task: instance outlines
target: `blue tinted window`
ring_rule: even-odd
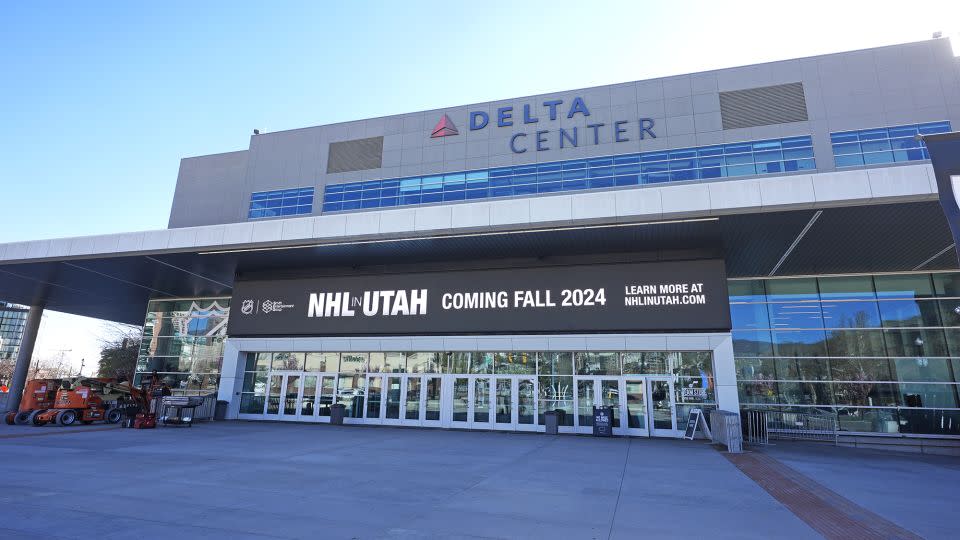
[[[346,211],[358,209],[513,196],[670,182],[811,170],[816,168],[810,135],[661,151],[573,160],[418,177],[374,180],[326,186],[323,207],[324,212]],[[262,217],[308,213],[312,210],[313,187],[258,194],[255,206],[251,200],[251,215]],[[901,151],[889,159],[904,160],[912,159],[909,152],[922,149],[912,148],[901,136],[902,144],[885,143]],[[838,142],[852,139],[858,151],[858,134],[834,137]],[[262,215],[252,211],[263,208]]]
[[[921,142],[914,137],[918,134],[926,134],[950,131],[951,127],[949,121],[927,123],[902,125],[853,131],[831,133],[831,139],[835,161],[837,168],[900,162],[906,162],[930,159]]]
[[[312,212],[314,188],[310,187],[270,191],[252,193],[248,212],[248,219],[257,219],[281,216],[290,216],[308,214]],[[341,190],[335,188],[330,192],[331,202],[339,202],[342,197]]]

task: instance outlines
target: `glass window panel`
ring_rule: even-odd
[[[340,372],[343,374],[363,374],[366,372],[367,366],[368,353],[341,353],[340,364]]]
[[[939,305],[936,301],[928,300],[887,300],[877,302],[884,327],[907,327],[940,326]]]
[[[445,372],[446,354],[435,352],[416,352],[414,353],[407,353],[406,358],[406,368],[409,373],[441,373]]]
[[[619,354],[615,352],[589,352],[579,353],[575,353],[576,373],[580,375],[620,375]]]
[[[864,165],[863,155],[859,154],[853,154],[855,155],[850,155],[834,156],[835,164],[837,168],[845,167],[860,166]]]
[[[944,121],[942,122],[937,122],[921,124],[918,126],[920,134],[944,133],[949,132],[951,128],[949,121]]]
[[[770,324],[767,312],[767,305],[762,303],[754,304],[730,304],[732,327],[738,329],[766,329],[770,328]]]
[[[786,404],[828,405],[833,404],[831,388],[829,383],[806,382],[784,382],[780,381],[777,385],[779,393],[779,403]]]
[[[766,280],[766,288],[769,301],[818,300],[818,292],[816,278],[801,278],[799,279],[778,279]]]
[[[829,360],[831,377],[836,381],[888,381],[895,380],[891,375],[890,360],[883,358],[833,358]]]
[[[907,433],[947,435],[960,436],[960,411],[954,410],[912,409],[900,409],[897,413],[900,419],[900,433]]]
[[[776,374],[775,378],[781,380],[830,380],[830,364],[835,360],[831,359],[811,358],[778,358],[775,360]]]
[[[698,377],[712,380],[713,378],[713,369],[712,354],[704,351],[699,351],[695,352],[676,352],[668,354],[668,360],[671,365],[671,373],[675,375],[687,377]]]
[[[269,370],[272,356],[272,353],[248,353],[247,356],[246,371],[265,371]]]
[[[893,153],[889,151],[883,152],[875,152],[863,154],[864,164],[867,165],[876,164],[893,163],[894,161]]]
[[[880,318],[877,303],[873,301],[829,301],[825,300],[821,304],[824,326],[828,328],[874,328],[880,326]]]
[[[788,356],[815,357],[826,356],[825,339],[825,333],[821,330],[793,330],[789,331],[774,331],[774,351],[777,356]]]
[[[732,330],[732,336],[735,356],[773,356],[773,344],[770,331],[752,331]]]
[[[943,358],[933,358],[920,357],[916,358],[897,358],[891,359],[894,375],[888,380],[894,380],[910,382],[960,382],[958,368],[955,360]]]
[[[896,406],[898,402],[896,384],[875,382],[832,382],[835,404],[840,405],[865,406]]]
[[[469,373],[469,368],[471,353],[467,352],[452,352],[449,359],[450,365],[449,372],[455,374],[465,374]]]
[[[949,355],[947,348],[943,329],[906,329],[902,330],[883,330],[888,355],[892,357],[922,357],[927,356],[944,357]]]
[[[738,380],[757,380],[761,381],[766,380],[774,380],[778,378],[776,364],[776,360],[771,358],[735,358],[735,363]]]
[[[740,154],[730,155],[728,154],[725,158],[725,165],[742,165],[751,164],[755,162],[753,155],[748,153],[749,154]]]
[[[777,387],[778,383],[773,381],[763,380],[758,377],[756,380],[744,382],[743,380],[737,383],[741,403],[746,404],[754,404],[777,403],[779,399]]]
[[[958,386],[954,384],[916,384],[902,383],[898,385],[900,394],[899,398],[903,406],[908,407],[958,408]]]
[[[543,375],[573,375],[573,353],[567,352],[546,352],[538,354],[538,374]]]
[[[874,290],[873,281],[871,276],[845,276],[841,277],[826,277],[818,278],[819,291],[821,299],[874,299],[876,296]]]
[[[470,373],[477,374],[492,374],[493,372],[494,357],[495,353],[489,352],[480,352],[471,354]]]
[[[763,280],[730,280],[728,283],[728,293],[731,302],[762,302],[766,300],[765,288]]]
[[[837,409],[840,431],[875,433],[898,433],[900,426],[898,411],[894,409],[870,408],[857,408],[843,407]]]
[[[876,140],[872,141],[866,141],[859,143],[863,153],[886,151],[887,150],[891,150],[891,146],[889,140]]]
[[[619,186],[636,185],[640,184],[640,179],[639,175],[633,174],[635,175],[623,175],[615,177],[615,185]]]
[[[306,354],[304,371],[327,372],[337,372],[339,368],[339,353],[325,352],[327,353],[312,352]]]
[[[831,133],[831,142],[836,143],[855,142],[859,140],[858,136],[856,132],[839,132],[835,133]]]
[[[932,278],[936,295],[940,297],[960,297],[960,274],[956,273],[937,273],[932,275]]]
[[[726,166],[727,176],[737,176],[752,175],[757,173],[755,165],[742,165]]]
[[[668,353],[661,351],[650,351],[646,352],[626,352],[621,355],[624,374],[670,374],[669,364],[667,359]]]
[[[770,318],[771,328],[775,329],[802,328],[824,328],[820,303],[816,302],[802,302],[772,303],[768,304],[768,309]]]
[[[499,374],[536,374],[537,358],[537,354],[529,352],[510,352],[508,353],[495,353],[494,358],[494,373]]]
[[[280,370],[299,371],[303,369],[305,353],[278,352],[273,354],[271,370]]]
[[[874,276],[877,294],[881,298],[929,298],[933,296],[933,290],[931,280],[929,274],[916,274],[912,275],[882,275]]]
[[[827,333],[827,353],[832,356],[886,356],[887,351],[884,345],[883,333],[879,330],[832,330]]]

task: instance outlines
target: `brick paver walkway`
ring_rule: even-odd
[[[921,537],[854,503],[768,455],[754,452],[740,454],[723,453],[729,461],[807,524],[828,539],[920,539]]]

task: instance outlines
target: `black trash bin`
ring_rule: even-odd
[[[330,423],[334,425],[342,425],[344,420],[345,412],[345,405],[339,403],[333,404],[330,408]]]
[[[228,401],[218,400],[215,407],[214,418],[215,421],[221,421],[225,420],[229,403]]]
[[[557,411],[544,411],[544,416],[545,434],[552,435],[558,435],[558,428],[559,416]]]

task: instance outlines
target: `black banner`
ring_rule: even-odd
[[[266,336],[533,333],[687,331],[725,331],[731,328],[724,266],[721,260],[593,265],[348,276],[262,281],[239,281],[235,284],[228,330],[230,336]]]

